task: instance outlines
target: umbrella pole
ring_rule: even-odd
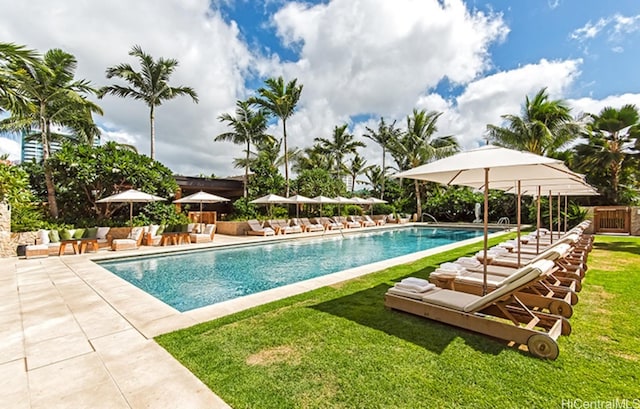
[[[550,189],[549,192],[549,230],[551,235],[550,240],[551,245],[553,242],[553,229],[552,225],[553,217],[552,219],[553,209],[552,203],[553,197]]]
[[[541,213],[541,205],[540,201],[541,191],[541,187],[539,184],[538,188],[537,197],[537,211],[536,232],[536,254],[539,254],[540,238]]]
[[[558,235],[558,239],[560,238],[561,230],[561,222],[560,224],[561,216],[561,200],[560,193],[558,193],[557,196],[557,222],[558,226],[557,227]]]
[[[130,202],[130,225],[131,229],[133,227],[132,218],[132,214],[133,202]]]
[[[517,182],[517,254],[517,259],[518,269],[521,265],[521,240],[520,242],[521,236],[521,182],[519,179]]]
[[[567,231],[568,225],[568,195],[565,195],[565,199],[564,208],[565,212],[564,217],[564,228],[565,234],[568,230]]]
[[[483,269],[483,295],[487,295],[487,263],[488,241],[488,194],[489,172],[489,168],[485,168],[484,195],[484,240],[483,244],[484,246]]]

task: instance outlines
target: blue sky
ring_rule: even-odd
[[[181,62],[171,79],[174,85],[191,85],[201,96],[197,106],[186,97],[167,102],[156,110],[156,157],[176,172],[183,175],[214,174],[222,176],[242,173],[232,165],[233,158],[241,156],[241,146],[213,141],[214,136],[227,130],[217,117],[222,113],[233,112],[236,101],[252,94],[269,77],[296,78],[305,87],[295,115],[288,122],[289,145],[301,148],[311,146],[315,137],[330,137],[333,127],[346,123],[353,134],[368,145],[362,152],[370,164],[381,164],[381,149],[362,137],[366,127],[376,127],[379,117],[403,125],[412,108],[440,111],[439,133],[456,136],[464,149],[482,145],[487,124],[500,124],[502,114],[519,114],[524,99],[546,86],[552,98],[564,98],[577,114],[630,103],[640,105],[640,93],[637,69],[640,46],[640,0],[515,0],[474,1],[452,0],[328,0],[321,2],[226,0],[152,0],[92,2],[81,0],[19,2],[0,0],[0,38],[43,51],[58,47],[78,57],[77,76],[91,81],[96,87],[111,83],[104,77],[105,68],[122,62],[137,63],[126,54],[135,43],[155,57],[172,57]],[[95,118],[103,131],[103,139],[133,144],[143,153],[149,152],[148,110],[141,102],[110,97],[98,101],[106,115]],[[19,156],[17,143],[0,137],[0,151]],[[269,132],[280,138],[282,129],[275,120]],[[22,23],[27,19],[40,23],[28,26]]]

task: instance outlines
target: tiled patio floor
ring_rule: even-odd
[[[102,251],[98,253],[26,260],[14,258],[0,259],[0,408],[226,408],[225,403],[153,340],[154,336],[232,313],[247,308],[369,273],[391,265],[414,260],[445,249],[441,248],[348,270],[183,313],[179,312],[95,264],[92,260],[112,256],[113,252]],[[216,235],[216,245],[265,240],[265,238],[251,238]],[[148,254],[167,251],[172,248],[144,248],[121,255]],[[193,244],[181,248],[207,247]],[[456,246],[480,239],[472,239]]]

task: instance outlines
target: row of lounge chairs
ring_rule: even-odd
[[[480,252],[474,257],[463,257],[451,263],[444,263],[429,276],[429,280],[412,277],[405,278],[389,289],[385,296],[385,307],[414,314],[504,340],[512,344],[525,345],[531,354],[537,357],[555,359],[559,353],[557,341],[560,335],[569,335],[572,329],[568,320],[573,315],[573,307],[578,301],[578,293],[587,268],[586,259],[592,247],[592,236],[583,234],[590,222],[584,222],[562,236],[553,238],[550,232],[538,238],[539,242],[533,247],[521,246],[520,266],[513,242],[506,242],[491,249],[487,258],[486,294],[483,262],[484,252]],[[541,253],[535,254],[534,248],[542,247]]]
[[[295,218],[288,220],[280,219],[267,221],[263,224],[256,220],[247,220],[249,228],[247,235],[270,236],[280,234],[284,234],[310,232],[318,232],[328,230],[357,228],[378,226],[386,224],[384,219],[376,221],[366,214],[365,216],[351,216],[347,217],[337,216],[331,218],[327,217],[317,217],[312,221],[308,218]]]

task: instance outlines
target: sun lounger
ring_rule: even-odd
[[[277,219],[273,220],[269,220],[268,222],[271,228],[278,234],[302,233],[302,229],[301,226],[295,225],[290,225],[288,221],[281,219]]]
[[[269,227],[263,227],[257,220],[253,219],[254,220],[248,220],[247,223],[250,229],[247,231],[247,235],[266,236],[271,236],[275,235],[275,231]]]
[[[531,354],[539,358],[556,359],[560,352],[556,340],[561,335],[568,335],[571,330],[570,324],[565,318],[532,310],[525,306],[515,293],[522,288],[542,278],[553,269],[553,261],[542,260],[535,263],[520,277],[483,296],[442,289],[427,291],[419,300],[388,292],[385,296],[385,307],[406,312],[518,344],[526,345]]]
[[[114,251],[137,249],[140,245],[142,241],[143,237],[144,227],[133,227],[130,232],[127,238],[117,239],[113,239],[111,243],[111,249]]]
[[[350,221],[346,219],[348,218],[341,216],[336,216],[334,217],[333,218],[334,222],[339,223],[341,223],[344,227],[349,228],[357,228],[361,227],[360,223],[358,222]]]
[[[216,229],[216,224],[206,224],[203,229],[201,233],[195,233],[193,232],[189,234],[190,242],[193,243],[205,243],[213,241]]]
[[[373,220],[369,219],[367,219],[368,216],[364,217],[360,216],[349,216],[350,221],[359,223],[361,227],[372,227],[376,226],[376,224]]]
[[[344,227],[341,223],[338,223],[334,221],[327,217],[318,217],[314,220],[316,220],[316,222],[322,224],[326,230],[340,229]]]
[[[298,220],[300,225],[303,227],[304,231],[309,232],[313,232],[324,231],[324,226],[321,224],[317,223],[313,223],[307,218],[299,218]]]

